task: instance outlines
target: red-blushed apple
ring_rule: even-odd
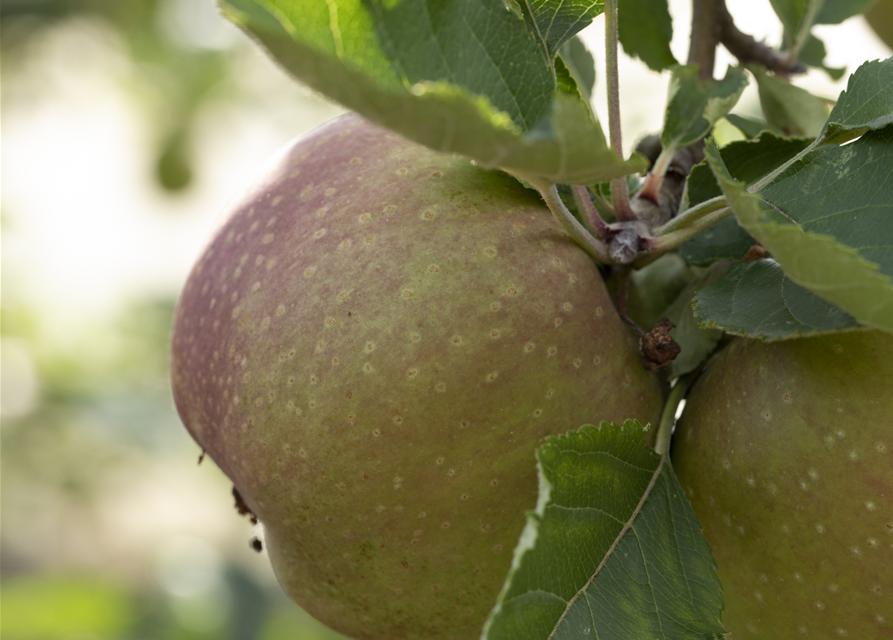
[[[234,484],[246,504],[264,526],[266,546],[279,581],[292,599],[322,622],[354,638],[476,638],[508,572],[514,547],[538,496],[534,449],[548,436],[603,420],[657,423],[663,397],[657,379],[643,368],[633,339],[617,315],[594,262],[562,231],[538,196],[507,175],[423,148],[351,115],[334,120],[288,146],[262,176],[231,207],[189,277],[178,306],[172,338],[172,382],[176,406],[187,429]]]
[[[693,388],[673,442],[673,460],[676,473],[704,529],[719,569],[725,603],[723,622],[733,638],[795,639],[893,638],[893,335],[879,332],[860,332],[768,343],[738,338],[711,363]]]

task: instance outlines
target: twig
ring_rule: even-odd
[[[764,44],[757,41],[751,36],[740,31],[736,26],[732,17],[723,0],[719,0],[717,10],[721,43],[742,65],[757,63],[780,75],[788,75],[806,72],[806,67],[797,61],[795,56],[783,55]]]
[[[712,80],[715,63],[715,52],[720,36],[717,6],[720,0],[692,0],[692,25],[688,60],[688,64],[699,64],[699,79],[704,80]]]

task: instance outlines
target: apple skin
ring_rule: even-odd
[[[288,146],[265,173],[229,209],[189,277],[177,309],[172,338],[172,382],[175,404],[188,431],[231,480],[262,525],[273,568],[287,595],[323,623],[354,638],[477,638],[511,565],[512,551],[538,496],[534,450],[546,437],[598,421],[634,418],[656,426],[663,400],[659,382],[642,365],[633,339],[617,315],[595,264],[561,229],[537,195],[501,172],[487,172],[462,159],[435,153],[350,115],[338,118]]]
[[[879,332],[861,332],[768,343],[738,338],[710,364],[692,390],[674,438],[672,455],[675,471],[701,523],[717,563],[725,601],[724,625],[734,638],[792,639],[893,638],[893,335]]]

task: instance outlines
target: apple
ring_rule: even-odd
[[[177,308],[172,339],[172,386],[177,409],[189,432],[234,484],[245,505],[264,525],[265,543],[275,572],[288,596],[325,624],[354,638],[476,638],[510,568],[512,552],[537,497],[535,449],[545,438],[593,422],[634,418],[656,426],[663,398],[659,381],[643,367],[634,340],[614,309],[595,263],[562,231],[538,195],[507,175],[420,147],[351,114],[334,120],[288,146],[230,208],[189,276]]]
[[[725,603],[723,622],[733,638],[794,639],[893,638],[893,335],[871,331],[768,343],[737,338],[707,367],[690,394],[673,442],[673,461],[677,476],[697,515],[717,562]]]

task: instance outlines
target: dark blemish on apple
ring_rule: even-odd
[[[462,340],[460,336],[456,335],[454,335],[451,339],[452,343],[457,346],[461,344]]]
[[[490,333],[490,337],[493,338],[499,338],[500,336],[500,331],[497,329],[492,329]]]
[[[493,382],[498,377],[499,373],[497,372],[492,372],[486,376],[486,381],[489,382]]]
[[[488,257],[495,257],[497,254],[497,250],[495,247],[489,246],[490,247],[486,247],[483,251]]]
[[[197,465],[201,465],[205,457],[206,453],[204,449],[202,449],[200,455],[199,454]]]
[[[252,524],[257,524],[258,521],[255,515],[248,506],[235,486],[233,486],[232,492],[235,502],[235,507],[239,515],[248,515]]]
[[[507,295],[513,296],[517,295],[518,292],[516,288],[512,287],[509,287],[506,291]]]
[[[251,548],[255,551],[259,553],[263,550],[262,542],[256,537],[253,537],[249,543]]]

